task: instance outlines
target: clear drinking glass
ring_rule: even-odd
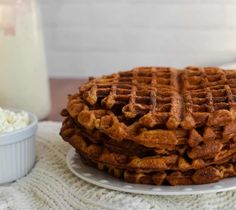
[[[50,111],[50,103],[48,77],[46,65],[43,39],[38,6],[35,0],[0,0],[0,106],[5,107],[23,109],[35,113],[39,119],[43,119],[47,117]]]

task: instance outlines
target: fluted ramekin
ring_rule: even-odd
[[[0,134],[0,184],[8,183],[16,180],[26,175],[32,168],[34,164],[35,160],[35,137],[37,129],[38,121],[36,116],[32,113],[28,113],[30,118],[30,123],[27,127],[13,131],[8,133]]]

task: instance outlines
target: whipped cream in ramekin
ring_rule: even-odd
[[[30,123],[30,119],[28,113],[24,111],[16,112],[10,110],[4,109],[0,107],[0,134],[6,133],[17,130],[23,128],[27,127]]]

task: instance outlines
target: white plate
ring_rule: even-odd
[[[236,177],[232,178],[228,178],[216,183],[200,185],[171,186],[161,186],[138,184],[134,184],[125,182],[117,178],[111,176],[105,172],[99,170],[86,165],[81,161],[80,156],[76,152],[74,148],[71,148],[67,155],[66,161],[69,168],[76,176],[87,182],[101,187],[118,191],[133,193],[138,194],[163,195],[183,195],[198,194],[218,192],[227,191],[231,190],[236,189]]]

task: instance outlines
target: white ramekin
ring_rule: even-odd
[[[17,130],[8,133],[0,134],[0,184],[8,183],[16,180],[26,175],[32,168],[34,164],[35,160],[35,136],[36,134],[38,121],[36,116],[32,113],[28,113],[30,117],[30,123],[27,127]]]

